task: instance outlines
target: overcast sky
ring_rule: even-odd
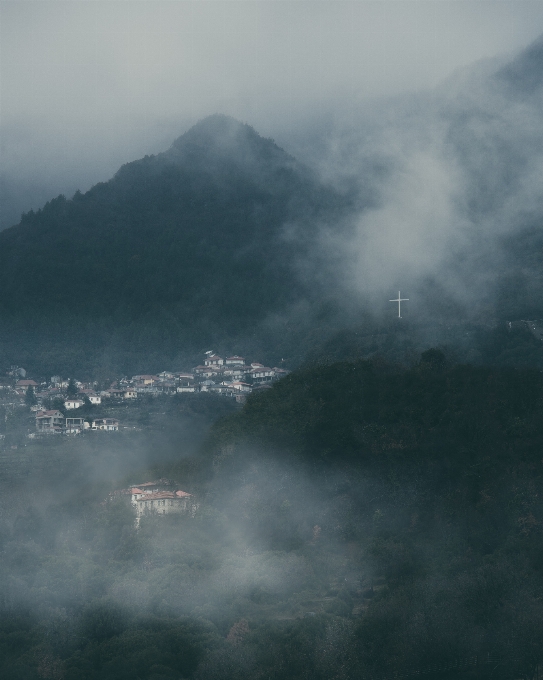
[[[0,121],[2,172],[10,178],[58,187],[58,191],[87,190],[94,182],[107,179],[124,162],[165,149],[196,120],[214,112],[225,112],[253,125],[263,136],[272,136],[280,143],[288,138],[289,129],[299,129],[303,121],[323,111],[358,106],[367,98],[432,87],[460,67],[485,58],[517,52],[543,32],[543,1],[432,0],[322,1],[152,1],[11,1],[1,0]]]

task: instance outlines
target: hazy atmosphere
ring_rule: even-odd
[[[0,1],[0,676],[9,680],[357,680],[541,680],[543,676],[543,6],[542,0],[212,1]]]
[[[172,141],[205,115],[223,112],[251,125],[264,137],[272,137],[289,152],[303,155],[305,145],[311,146],[311,133],[334,120],[343,124],[354,123],[377,98],[432,88],[456,71],[481,59],[508,58],[543,33],[543,7],[539,1],[430,1],[290,2],[12,2],[1,2],[0,126],[2,161],[2,228],[18,222],[21,211],[36,208],[60,192],[70,197],[76,189],[87,191],[95,182],[107,180],[124,163],[168,148]]]

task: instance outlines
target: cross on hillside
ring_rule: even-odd
[[[389,300],[389,301],[398,303],[398,318],[402,318],[401,315],[401,303],[402,301],[406,301],[410,300],[408,298],[402,299],[401,297],[400,290],[398,293],[398,297],[397,299]]]

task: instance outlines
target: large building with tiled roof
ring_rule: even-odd
[[[26,380],[18,380],[16,384],[16,388],[21,388],[28,389],[26,388],[31,387],[35,388],[39,387],[39,384],[33,380],[29,379],[28,380],[24,379]]]
[[[131,502],[136,514],[136,521],[138,525],[142,516],[149,515],[183,514],[189,514],[193,517],[198,506],[193,495],[177,488],[175,483],[168,480],[160,480],[156,482],[147,482],[130,488]]]

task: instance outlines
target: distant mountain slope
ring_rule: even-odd
[[[98,184],[84,195],[77,193],[71,201],[60,195],[36,213],[24,214],[21,224],[0,233],[0,314],[4,322],[33,318],[34,325],[47,324],[52,320],[67,328],[91,320],[116,331],[136,322],[147,327],[158,326],[151,342],[160,344],[160,328],[168,335],[168,319],[179,342],[195,348],[228,335],[238,338],[272,313],[279,313],[311,293],[315,286],[305,287],[297,268],[318,233],[318,222],[341,210],[342,199],[270,140],[261,138],[251,127],[219,114],[202,121],[177,140],[168,151],[124,165],[109,182]]]
[[[508,350],[487,352],[470,342],[501,322],[543,318],[543,69],[543,39],[539,39],[505,65],[486,62],[460,72],[431,92],[403,95],[362,108],[359,119],[333,125],[320,146],[322,173],[342,189],[334,189],[268,139],[261,138],[251,127],[219,114],[205,119],[179,138],[168,151],[124,165],[112,179],[68,200],[59,196],[37,212],[24,215],[21,224],[0,233],[0,362],[56,367],[101,361],[147,371],[209,348],[246,354],[257,352],[264,362],[315,354],[333,333],[351,325],[364,338],[372,338],[391,313],[390,299],[400,290],[409,300],[405,316],[418,336],[387,332],[387,357],[402,358],[408,345],[420,351],[453,337],[465,356],[513,356]],[[514,354],[524,366],[535,351],[530,341]],[[483,332],[461,331],[464,323]],[[452,334],[440,332],[451,324],[456,330]],[[377,352],[383,343],[367,341]]]

